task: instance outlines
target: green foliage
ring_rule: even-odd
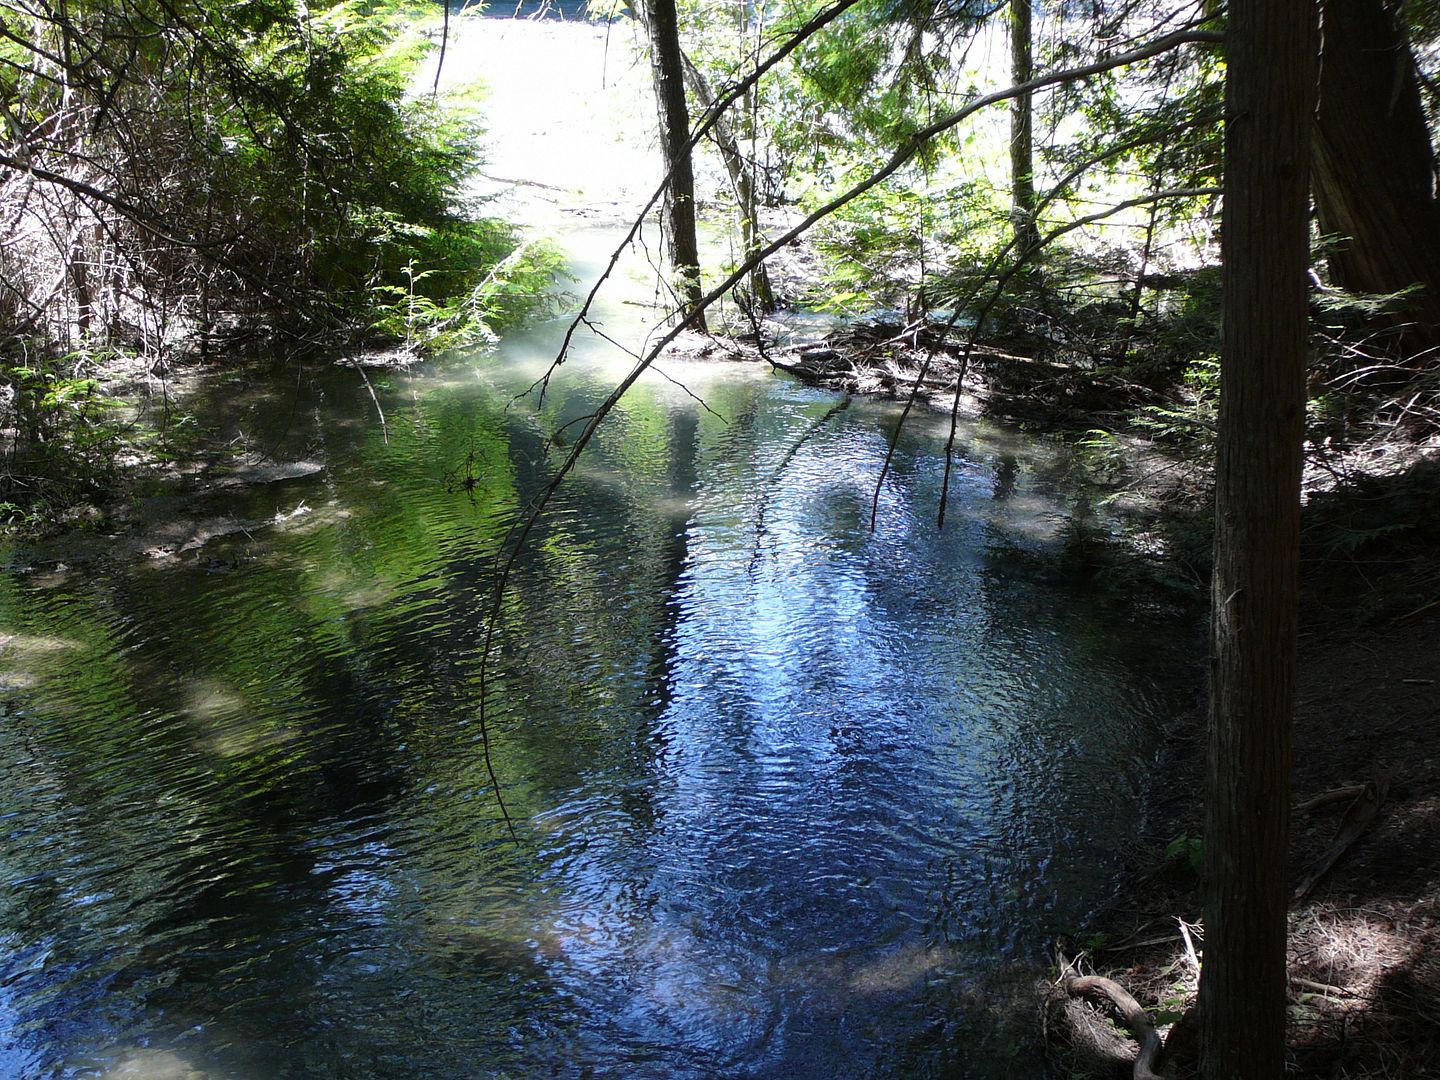
[[[4,386],[5,404],[12,430],[0,478],[4,507],[0,507],[0,521],[9,524],[33,525],[40,517],[37,508],[57,509],[102,493],[113,479],[125,426],[118,412],[122,403],[107,395],[96,379],[84,373],[97,359],[86,354],[73,354],[57,360],[34,360],[27,364],[0,367],[0,385]]]
[[[1327,554],[1352,556],[1377,541],[1415,532],[1417,527],[1412,523],[1393,522],[1366,527],[1346,527],[1336,524],[1326,530],[1323,539],[1323,546]]]
[[[1208,453],[1213,449],[1220,389],[1220,358],[1212,355],[1200,358],[1185,368],[1174,398],[1167,403],[1143,406],[1136,412],[1133,422],[1136,428],[1158,441],[1191,446]]]
[[[292,327],[333,338],[335,326],[371,327],[399,288],[442,306],[469,297],[515,248],[508,229],[483,221],[463,186],[478,164],[481,128],[474,102],[411,93],[417,65],[433,45],[419,30],[434,11],[406,0],[354,0],[311,7],[291,0],[153,2],[140,0],[122,7],[72,0],[33,9],[0,2],[0,15],[22,31],[0,45],[0,76],[13,92],[15,114],[4,151],[61,177],[38,195],[30,181],[0,184],[0,201],[15,217],[83,240],[7,252],[0,269],[15,296],[39,297],[51,340],[83,344],[100,335],[109,340],[152,340],[145,328],[160,313],[177,330],[284,320]],[[74,288],[41,298],[40,282],[56,278]],[[108,284],[122,274],[140,287],[119,291]]]
[[[906,184],[876,187],[819,230],[814,246],[826,259],[827,275],[816,306],[823,308],[826,293],[851,292],[869,308],[910,306],[920,296],[932,306],[948,306],[960,302],[976,282],[969,268],[984,262],[1009,236],[1009,220],[1001,204],[1005,194],[984,178],[953,177],[921,187]]]
[[[153,359],[176,350],[221,356],[236,342],[279,332],[302,350],[327,351],[370,336],[428,349],[481,339],[544,290],[557,261],[545,248],[520,248],[512,229],[488,219],[464,188],[478,165],[482,130],[475,100],[415,93],[412,81],[433,44],[422,31],[437,13],[417,0],[355,0],[307,5],[296,0],[134,0],[118,5],[98,0],[0,0],[0,93],[0,212],[11,232],[0,252],[0,355],[13,435],[9,500],[21,503],[99,485],[117,433],[93,384],[67,376],[71,358],[38,366],[29,357],[84,354],[91,368],[117,348]]]
[[[879,0],[858,5],[806,42],[742,104],[738,115],[757,160],[765,162],[768,190],[813,208],[878,167],[918,131],[967,101],[1006,85],[1010,76],[1003,6]],[[984,304],[984,289],[968,302],[977,273],[991,280],[1013,264],[1008,105],[991,107],[921,147],[909,164],[838,212],[815,236],[829,276],[813,302],[822,308],[904,307],[913,312],[960,303]],[[1162,190],[1208,188],[1219,182],[1222,66],[1216,49],[1198,48],[1178,51],[1035,95],[1036,183],[1042,199],[1041,230]],[[1171,264],[1171,249],[1209,235],[1214,199],[1195,195],[1143,203],[1075,240],[1074,254],[1090,261],[1081,279],[1117,264],[1143,277]],[[786,9],[747,4],[742,15],[711,0],[692,0],[683,9],[687,50],[717,88],[746,73],[759,55],[762,36],[775,41],[820,8],[814,2]],[[1101,5],[1066,14],[1037,40],[1033,69],[1039,72],[1095,61],[1117,40],[1143,39],[1135,24],[1152,12]],[[1125,237],[1137,225],[1144,230],[1137,244]],[[1048,251],[1037,262],[1059,264]]]
[[[1153,1015],[1153,1022],[1160,1027],[1177,1023],[1187,1014],[1191,1004],[1191,994],[1189,988],[1183,983],[1173,984],[1161,998],[1158,1006]]]
[[[234,201],[259,197],[265,234],[290,238],[300,257],[297,291],[314,313],[325,307],[342,320],[354,320],[374,295],[383,305],[398,287],[437,305],[466,294],[510,251],[507,231],[478,221],[461,196],[462,184],[478,163],[480,127],[473,105],[409,96],[407,88],[426,46],[415,32],[413,6],[350,2],[319,10],[308,23],[290,16],[267,24],[247,57],[249,68],[263,70],[267,86],[261,100],[277,103],[273,111],[251,109],[242,124],[221,113],[215,123],[225,158],[236,166],[223,176]]]
[[[406,347],[433,350],[469,345],[489,340],[495,332],[534,309],[544,289],[561,269],[561,252],[544,241],[532,241],[518,246],[461,296],[437,295],[432,280],[440,274],[438,270],[419,270],[413,262],[402,269],[405,285],[381,284],[373,288],[375,318],[370,328],[380,336],[403,343]]]
[[[1173,838],[1164,851],[1164,858],[1167,863],[1177,862],[1185,866],[1198,878],[1204,875],[1204,854],[1203,839],[1183,833]]]

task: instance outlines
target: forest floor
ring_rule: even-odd
[[[1308,1078],[1440,1078],[1440,811],[1440,452],[1398,434],[1370,441],[1348,460],[1310,469],[1303,529],[1302,610],[1294,747],[1291,871],[1289,1076]],[[1083,970],[1109,976],[1126,988],[1153,1017],[1167,1041],[1167,1078],[1194,1075],[1193,1011],[1203,936],[1199,874],[1205,717],[1199,708],[1173,728],[1149,817],[1118,899],[1060,949]],[[762,358],[809,381],[849,391],[904,398],[929,352],[925,338],[896,326],[855,326],[825,340],[770,352]],[[1076,1076],[1129,1076],[1138,1047],[1100,1008],[1046,985],[1046,1034],[1061,1068]],[[1156,455],[1139,452],[1127,481],[1171,518],[1172,535],[1192,533],[1208,511],[1207,486],[1184,467],[1153,469]],[[941,347],[921,384],[920,401],[949,409],[961,363],[958,351]],[[1018,415],[1000,380],[985,378],[967,370],[961,408]],[[1005,370],[1006,354],[992,351],[972,358],[983,371]],[[1173,576],[1202,586],[1203,565]],[[1108,567],[1127,556],[1112,549],[1098,552]]]
[[[1440,852],[1440,545],[1434,538],[1439,470],[1429,463],[1390,481],[1334,494],[1312,509],[1305,552],[1294,752],[1290,935],[1290,1076],[1310,1078],[1414,1078],[1440,1076]],[[1119,981],[1163,1026],[1193,1005],[1198,972],[1193,949],[1204,955],[1199,880],[1191,864],[1202,831],[1199,798],[1203,769],[1203,716],[1175,735],[1131,883],[1087,931],[1084,967]],[[1070,1052],[1095,1075],[1126,1075],[1136,1050],[1095,1007],[1054,995],[1055,1030],[1070,1032]],[[1333,514],[1342,510],[1373,514],[1377,524],[1421,498],[1429,498],[1428,524],[1413,518],[1415,535],[1343,554],[1333,550]],[[1167,1038],[1172,1079],[1191,1075],[1194,1047],[1184,1024]]]

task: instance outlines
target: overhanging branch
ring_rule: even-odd
[[[1054,71],[979,98],[912,134],[880,169],[823,205],[775,240],[750,255],[651,346],[595,410],[551,480],[543,487],[497,551],[498,570],[479,665],[479,722],[484,760],[504,819],[515,835],[491,762],[487,707],[488,667],[508,581],[520,553],[545,508],[578,461],[601,424],[666,347],[761,263],[799,238],[812,227],[889,178],[911,160],[925,144],[984,109],[1016,97],[1147,60],[1186,45],[1224,43],[1225,37],[1221,32],[1190,28],[1162,36],[1149,44],[1083,65]],[[691,150],[709,130],[718,115],[762,75],[806,38],[859,0],[845,0],[812,19],[803,38],[798,32],[783,48],[724,95],[691,136]],[[586,316],[599,289],[639,230],[641,221],[664,192],[668,176],[631,227],[567,331],[554,364],[534,386],[543,394],[554,368],[563,362],[574,332]]]

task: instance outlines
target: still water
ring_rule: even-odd
[[[1106,897],[1144,793],[1161,727],[1185,695],[1177,627],[1116,597],[1070,585],[1053,569],[1065,521],[1084,503],[1057,448],[978,423],[963,429],[958,485],[944,531],[934,528],[943,424],[929,417],[908,424],[871,533],[868,510],[895,408],[809,389],[756,366],[711,362],[667,366],[709,409],[664,378],[646,379],[624,402],[519,558],[498,629],[490,718],[494,760],[519,836],[509,839],[481,756],[477,676],[499,542],[554,465],[549,433],[590,410],[621,368],[591,337],[540,406],[513,398],[544,368],[563,323],[553,319],[508,336],[499,351],[371,377],[375,400],[355,370],[237,376],[192,414],[243,446],[233,483],[155,495],[126,534],[76,539],[60,567],[18,548],[0,584],[0,1075],[191,1077],[806,1077],[1035,1075],[970,1034],[987,1028],[975,989],[1007,962],[1035,958],[1046,939]]]

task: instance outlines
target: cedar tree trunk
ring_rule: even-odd
[[[1419,284],[1422,291],[1407,300],[1397,318],[1406,324],[1406,342],[1416,351],[1440,345],[1440,204],[1436,198],[1436,167],[1414,64],[1406,36],[1381,0],[1323,0],[1323,53],[1313,161],[1315,203],[1322,231],[1340,238],[1330,264],[1338,285],[1355,292],[1389,294]]]
[[[665,205],[665,222],[669,254],[683,310],[688,314],[696,308],[701,298],[692,162],[689,147],[689,119],[685,96],[682,53],[680,48],[675,0],[637,0],[644,13],[643,23],[650,40],[653,82],[657,105],[659,137],[664,165],[670,176]],[[705,329],[702,315],[694,324],[697,329]]]
[[[1226,139],[1222,236],[1224,325],[1216,505],[1216,562],[1212,601],[1213,666],[1207,763],[1205,948],[1200,988],[1201,1052],[1205,1080],[1280,1080],[1284,1073],[1286,1004],[1287,861],[1290,787],[1290,741],[1297,629],[1298,537],[1307,310],[1309,156],[1314,99],[1316,34],[1314,0],[1232,0],[1227,38]]]
[[[1027,92],[1012,98],[1010,112],[1011,128],[1010,149],[1012,177],[1012,218],[1018,257],[1022,257],[1039,244],[1033,171],[1032,95]],[[1011,74],[1012,86],[1029,81],[1033,76],[1031,0],[1010,0],[1009,13],[1012,68]]]

